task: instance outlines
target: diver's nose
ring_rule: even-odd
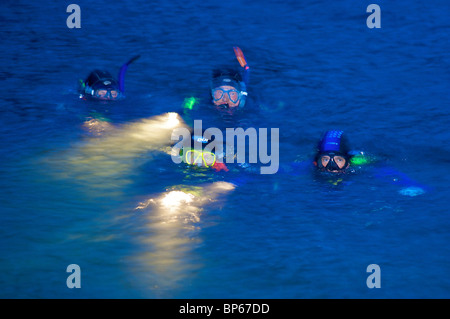
[[[231,102],[229,97],[228,94],[225,93],[224,96],[223,100],[225,105],[231,106]]]

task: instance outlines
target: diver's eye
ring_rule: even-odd
[[[344,158],[340,156],[335,156],[334,159],[335,162],[338,163],[345,163],[345,158]]]
[[[330,160],[330,157],[328,156],[322,156],[321,158],[321,162],[323,166],[326,166]]]
[[[229,92],[229,96],[231,101],[233,101],[233,103],[236,103],[239,98],[239,93],[237,91],[233,90],[232,90],[230,91]]]
[[[186,163],[190,165],[201,165],[202,163],[202,153],[195,150],[191,150],[187,152],[186,153]]]
[[[117,98],[118,94],[118,91],[114,90],[110,90],[112,91],[110,93],[112,98]]]
[[[105,97],[107,94],[107,90],[97,90],[97,95],[100,97]]]
[[[209,166],[213,166],[215,164],[216,158],[215,154],[208,152],[207,153],[206,151],[202,153],[204,164],[204,165],[208,167]]]
[[[214,100],[217,100],[215,101],[222,99],[224,94],[224,91],[220,89],[217,89],[213,90],[213,96]]]

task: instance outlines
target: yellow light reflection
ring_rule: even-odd
[[[175,289],[182,285],[184,281],[194,277],[196,272],[201,265],[198,258],[192,252],[202,241],[200,232],[202,228],[202,214],[206,208],[219,202],[220,196],[225,194],[234,189],[235,185],[225,182],[217,182],[201,186],[178,186],[167,192],[153,196],[149,199],[139,203],[136,209],[144,213],[148,222],[145,226],[147,230],[146,235],[141,237],[144,252],[140,253],[137,258],[141,267],[151,271],[153,280],[147,285],[154,288],[153,293],[161,292],[161,297],[166,297],[163,292]]]
[[[94,136],[100,136],[104,134],[113,130],[114,130],[114,125],[113,125],[109,122],[94,118],[90,118],[84,122],[83,126],[88,132]]]
[[[181,191],[172,191],[167,194],[161,199],[161,203],[163,207],[167,208],[170,212],[175,211],[181,207],[183,203],[188,204],[192,202],[194,197],[196,197],[194,195],[185,193]]]
[[[88,194],[95,191],[97,196],[106,196],[119,195],[125,186],[131,182],[131,177],[135,168],[139,165],[151,159],[149,152],[154,150],[166,152],[167,147],[172,144],[171,137],[173,129],[186,126],[177,113],[167,113],[160,115],[136,121],[119,126],[114,126],[110,123],[100,136],[89,137],[73,146],[70,150],[60,153],[54,157],[46,159],[48,163],[60,177],[68,178],[83,185]],[[98,123],[91,122],[94,128]]]

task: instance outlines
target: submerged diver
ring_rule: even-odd
[[[177,163],[183,163],[193,167],[204,168],[210,168],[216,171],[220,171],[222,170],[228,172],[229,169],[224,162],[226,157],[223,152],[219,153],[214,148],[210,150],[207,150],[206,147],[213,139],[207,139],[202,136],[198,136],[194,135],[191,139],[191,143],[182,146],[178,144],[172,147],[172,159]]]
[[[81,99],[86,100],[88,99],[96,101],[116,101],[124,98],[125,84],[124,86],[126,72],[129,65],[140,57],[140,55],[134,57],[122,65],[119,72],[118,80],[115,79],[109,72],[101,70],[95,70],[91,72],[85,81],[80,80],[79,90]],[[84,122],[83,127],[92,134],[99,136],[106,132],[114,129],[114,127],[104,113],[108,110],[103,110],[100,112],[91,112]]]
[[[344,175],[349,175],[357,173],[369,164],[378,164],[370,166],[374,177],[389,183],[403,187],[399,192],[403,195],[414,196],[423,194],[428,187],[422,185],[411,179],[403,173],[378,161],[372,156],[367,156],[364,152],[350,149],[346,138],[343,131],[339,130],[330,130],[325,133],[317,145],[316,152],[312,165],[310,161],[295,162],[290,165],[292,167],[283,170],[291,171],[291,175],[306,174],[312,166],[316,172],[326,177],[335,177],[326,180],[334,185],[349,182],[344,179]]]
[[[209,139],[202,136],[193,135],[190,139],[190,143],[185,144],[183,140],[172,147],[171,154],[173,162],[177,164],[184,163],[188,167],[205,173],[209,170],[212,170],[216,172],[231,172],[227,175],[237,172],[240,177],[234,176],[229,176],[234,178],[231,182],[236,185],[238,184],[242,185],[244,179],[247,179],[248,175],[245,177],[240,174],[244,172],[254,174],[259,171],[256,165],[251,165],[247,163],[237,163],[237,155],[234,148],[226,143],[226,140],[217,140],[214,136]]]
[[[114,79],[114,78],[108,71],[96,70],[92,71],[89,75],[85,81],[80,80],[80,98],[91,98],[97,100],[116,100],[124,98],[124,86],[125,74],[129,65],[140,57],[140,55],[134,57],[127,62],[122,65],[119,72],[118,80]]]
[[[355,152],[350,152],[345,139],[343,135],[343,131],[336,131],[327,131],[319,143],[317,149],[317,153],[313,163],[319,171],[325,171],[335,173],[343,173],[348,172],[351,162],[352,157],[355,155]]]
[[[241,70],[227,67],[215,69],[213,70],[209,86],[209,93],[205,93],[203,100],[207,100],[211,102],[206,107],[201,109],[205,110],[212,109],[219,112],[214,112],[214,114],[202,114],[206,116],[210,115],[214,118],[218,114],[221,116],[235,115],[237,110],[242,110],[246,103],[248,93],[247,90],[249,79],[250,68],[240,48],[238,47],[234,47],[234,53],[242,69]],[[198,103],[200,99],[193,97],[185,98],[183,105],[183,115],[187,118],[187,122],[193,122],[193,120],[188,120],[194,115],[190,113]],[[219,122],[224,122],[222,118]]]
[[[245,104],[248,93],[247,92],[247,84],[248,86],[250,68],[247,63],[242,51],[239,47],[234,47],[234,51],[237,59],[243,69],[243,74],[236,70],[232,69],[219,69],[213,70],[212,78],[210,86],[211,86],[211,93],[212,101],[215,106],[226,108],[243,108]]]

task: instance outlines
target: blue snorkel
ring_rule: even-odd
[[[118,79],[119,86],[119,90],[123,93],[124,93],[124,88],[125,76],[128,66],[133,62],[139,58],[140,58],[140,55],[137,55],[124,64],[122,66],[120,69]]]

